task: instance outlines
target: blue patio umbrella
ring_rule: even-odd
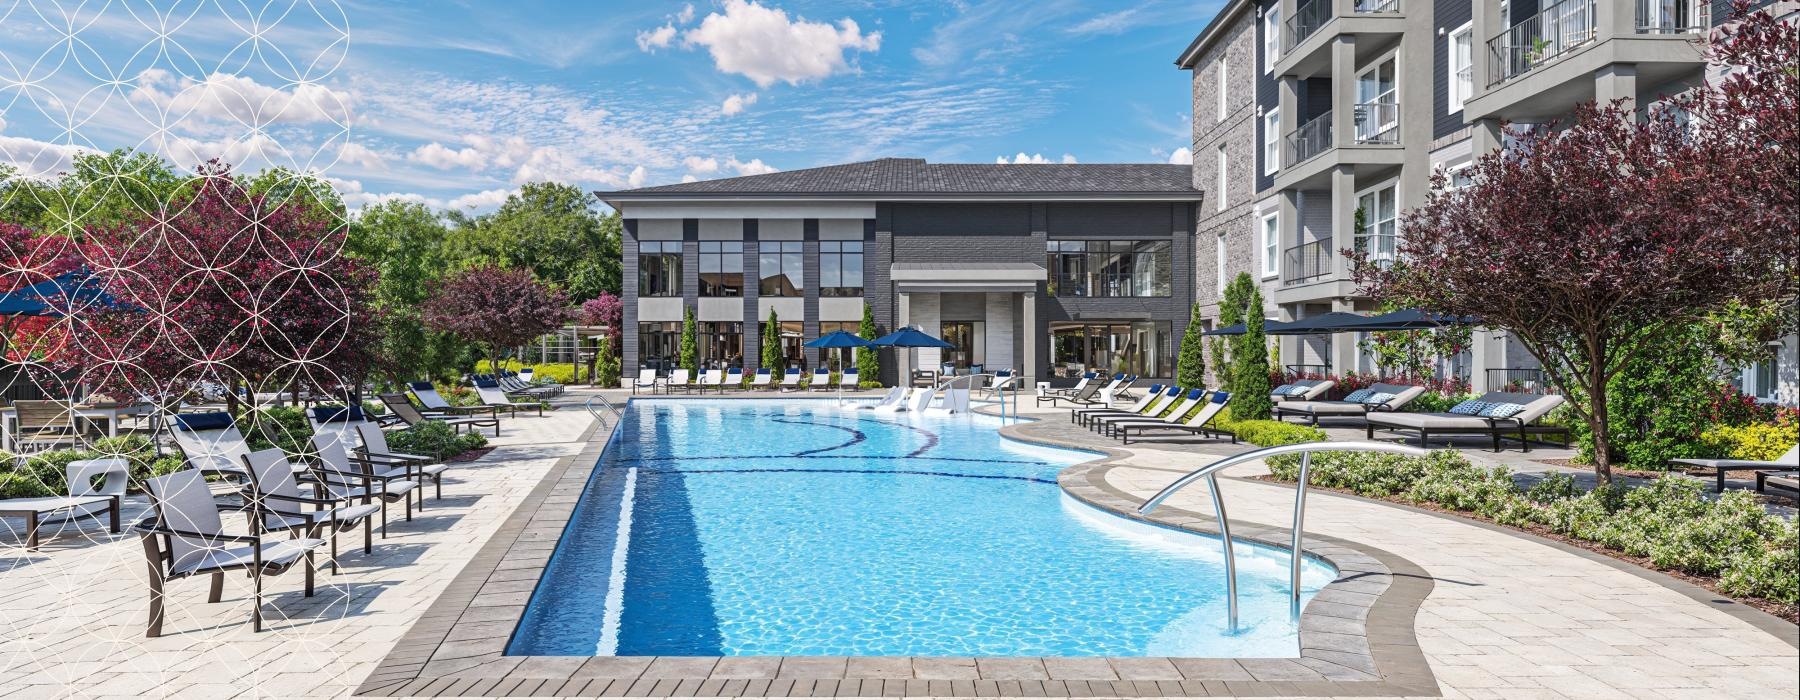
[[[873,345],[898,348],[936,348],[943,349],[954,348],[953,344],[927,334],[914,326],[908,326],[873,341]],[[901,381],[910,383],[905,376]],[[908,362],[909,368],[912,363]]]
[[[804,343],[804,347],[819,349],[836,349],[841,350],[847,348],[874,348],[874,343],[848,331],[838,330]],[[842,397],[842,382],[839,382],[837,386],[840,402]],[[840,354],[840,365],[842,359]]]
[[[12,290],[0,295],[0,316],[35,316],[58,317],[63,315],[63,309],[76,308],[119,308],[125,305],[103,291],[103,281],[83,271],[72,271],[42,282]]]

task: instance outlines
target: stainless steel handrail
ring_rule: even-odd
[[[980,373],[976,374],[954,376],[935,387],[933,391],[941,391],[960,381],[970,380],[969,391],[974,392],[972,380],[979,377],[990,377],[997,381],[1000,377],[995,373]],[[999,394],[1000,412],[1000,417],[1005,418],[1007,405],[1006,393],[1004,389],[995,393]],[[1014,401],[1014,417],[1017,418],[1017,398],[1015,394]]]
[[[603,395],[597,394],[588,399],[584,404],[584,409],[592,415],[597,422],[604,424],[604,420],[598,411],[595,410],[593,405],[595,401],[599,401],[613,417],[613,423],[615,426],[622,421],[622,416],[615,406]]]
[[[1146,516],[1175,493],[1202,479],[1206,479],[1219,526],[1226,569],[1229,625],[1234,633],[1238,628],[1238,607],[1235,560],[1229,524],[1224,501],[1215,475],[1225,468],[1278,455],[1300,453],[1302,458],[1298,479],[1291,537],[1290,594],[1290,614],[1292,619],[1298,620],[1301,582],[1301,570],[1305,501],[1313,452],[1377,452],[1422,457],[1429,455],[1429,450],[1391,443],[1362,441],[1346,442],[1317,442],[1269,447],[1226,457],[1184,475],[1139,505],[1136,513]]]

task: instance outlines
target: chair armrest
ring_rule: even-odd
[[[257,494],[256,498],[277,500],[298,503],[314,505],[335,505],[339,503],[340,499],[321,498],[300,496],[291,496],[279,494]]]
[[[363,454],[371,458],[398,461],[428,461],[434,459],[431,457],[417,454],[393,452],[387,453],[374,453],[365,451]]]
[[[261,537],[252,535],[236,535],[217,533],[211,534],[188,531],[172,528],[159,524],[149,524],[141,521],[134,527],[141,532],[214,540],[218,540],[256,545],[260,543]]]

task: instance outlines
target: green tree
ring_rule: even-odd
[[[1233,339],[1231,352],[1233,367],[1231,371],[1233,384],[1231,404],[1233,420],[1266,419],[1271,416],[1272,404],[1270,398],[1270,354],[1264,329],[1263,302],[1260,291],[1245,273],[1239,278],[1249,283],[1249,297],[1244,307],[1243,320],[1245,332]]]
[[[862,382],[880,382],[880,361],[878,348],[866,348],[858,351],[857,356],[858,373]],[[863,339],[872,341],[878,337],[878,330],[874,319],[871,305],[865,303],[858,335]]]
[[[780,373],[785,369],[780,336],[780,326],[776,312],[772,307],[761,334],[761,367],[769,369],[773,373]]]
[[[457,259],[465,265],[486,262],[508,267],[529,267],[538,278],[567,291],[575,299],[595,298],[602,291],[618,293],[621,287],[621,220],[617,213],[601,215],[597,198],[575,186],[548,182],[527,183],[492,213],[474,217],[454,211],[447,215],[453,227],[451,245]]]
[[[1232,326],[1246,322],[1246,311],[1256,287],[1254,280],[1246,273],[1242,273],[1228,282],[1221,296],[1220,307],[1220,326]],[[1238,346],[1236,339],[1227,337],[1215,340],[1212,346],[1214,374],[1222,388],[1234,395],[1238,393],[1235,370],[1230,356]],[[1259,302],[1255,316],[1261,317],[1261,310]]]
[[[605,387],[612,387],[619,381],[621,370],[621,360],[612,349],[612,339],[607,336],[599,336],[593,380],[594,386]]]
[[[445,376],[455,372],[465,344],[453,335],[431,329],[423,323],[420,308],[452,265],[446,245],[447,228],[439,217],[420,203],[393,200],[365,207],[350,227],[347,247],[349,254],[377,267],[381,277],[376,292],[376,305],[381,311],[381,337],[376,352],[378,370],[395,386],[408,379]]]
[[[104,154],[86,153],[74,156],[70,170],[48,180],[20,177],[17,169],[0,165],[0,220],[54,235],[78,238],[85,227],[112,228],[151,218],[191,196],[191,176],[177,173],[168,162],[153,154],[121,149]]]
[[[1204,385],[1206,367],[1200,313],[1200,307],[1197,303],[1192,306],[1189,321],[1183,336],[1178,357],[1176,379],[1178,385],[1189,387],[1200,387]]]
[[[684,318],[679,351],[679,362],[681,367],[688,369],[690,373],[698,372],[698,347],[695,316],[693,306],[685,306],[684,311]]]

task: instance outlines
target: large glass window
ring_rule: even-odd
[[[1050,274],[1050,295],[1066,297],[1151,297],[1170,296],[1172,289],[1172,268],[1171,245],[1169,241],[1120,240],[1077,241],[1052,240],[1047,243],[1047,264]]]
[[[803,244],[799,241],[760,241],[759,249],[760,295],[783,297],[802,296],[804,292],[804,280],[803,271],[804,263]]]
[[[682,323],[677,322],[639,322],[639,361],[642,368],[667,371],[676,367],[679,357],[680,339]]]
[[[855,366],[858,349],[852,348],[828,349],[820,351],[822,363],[834,372],[841,372],[845,365]],[[819,332],[821,336],[840,330],[857,335],[860,331],[860,321],[819,321]]]
[[[732,367],[742,367],[743,327],[742,322],[699,322],[697,326],[700,365],[704,369],[722,369]]]
[[[1358,206],[1363,212],[1365,225],[1363,229],[1357,232],[1356,239],[1357,250],[1368,253],[1372,260],[1386,262],[1395,260],[1397,240],[1396,236],[1397,214],[1395,186],[1391,184],[1359,194]]]
[[[1272,174],[1280,169],[1280,113],[1278,109],[1272,109],[1264,115],[1263,132],[1263,150],[1264,174]]]
[[[701,241],[699,245],[699,265],[700,297],[743,297],[743,243],[739,241]]]
[[[639,297],[682,297],[681,281],[682,275],[682,241],[641,241],[639,245]]]
[[[863,295],[863,241],[820,241],[820,297],[859,297]]]
[[[1260,222],[1261,232],[1262,264],[1261,269],[1263,277],[1272,277],[1277,275],[1279,271],[1278,264],[1280,253],[1280,232],[1278,212],[1265,215]]]
[[[780,336],[784,359],[784,367],[793,367],[800,368],[803,372],[807,370],[804,353],[804,343],[806,339],[803,333],[803,323],[798,321],[782,321],[780,325]]]
[[[1470,24],[1466,24],[1448,34],[1446,48],[1449,64],[1449,73],[1446,77],[1447,85],[1447,108],[1449,112],[1457,112],[1462,110],[1465,102],[1473,93],[1472,66],[1472,28]]]
[[[1058,377],[1078,377],[1086,371],[1122,372],[1150,377],[1172,377],[1172,335],[1170,322],[1119,322],[1115,323],[1054,323],[1050,325],[1053,372]]]

